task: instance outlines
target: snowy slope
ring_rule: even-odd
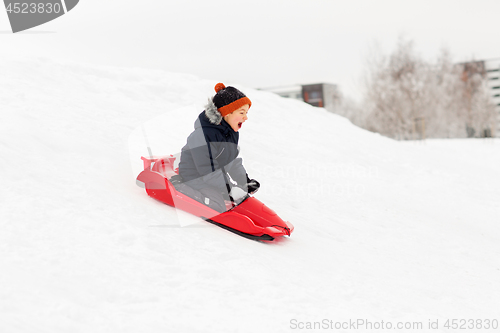
[[[239,86],[254,102],[241,133],[241,152],[249,175],[263,184],[257,197],[296,227],[293,236],[268,245],[249,241],[150,199],[134,182],[148,145],[156,155],[179,152],[216,81],[158,71],[100,67],[32,58],[12,60],[4,58],[0,63],[0,169],[2,177],[0,219],[0,326],[4,332],[286,332],[326,319],[338,322],[361,319],[377,322],[422,322],[425,329],[429,320],[464,319],[500,319],[500,262],[499,189],[500,141],[460,140],[430,140],[425,143],[397,142],[357,128],[343,118],[296,101]]]

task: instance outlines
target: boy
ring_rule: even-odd
[[[257,181],[249,179],[245,169],[242,164],[242,159],[237,157],[239,152],[238,142],[239,138],[239,130],[248,118],[248,111],[252,104],[249,98],[236,88],[219,83],[215,87],[216,94],[208,103],[195,122],[195,130],[188,136],[186,145],[182,148],[179,166],[179,174],[182,178],[182,184],[173,182],[177,189],[212,208],[219,212],[227,211],[225,202],[230,200],[238,204],[246,198],[248,193],[255,193],[261,185]]]

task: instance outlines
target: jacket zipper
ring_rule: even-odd
[[[215,158],[216,159],[221,156],[221,155],[225,149],[224,147],[221,151]]]

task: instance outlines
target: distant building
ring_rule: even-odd
[[[490,88],[492,97],[493,97],[493,101],[496,107],[498,123],[497,128],[500,129],[500,58],[496,58],[498,59],[486,60],[484,62],[484,66],[488,80],[488,84]]]
[[[296,85],[275,87],[271,88],[264,88],[260,90],[269,91],[275,93],[282,97],[291,98],[303,101],[311,105],[318,107],[322,107],[334,113],[340,102],[340,94],[337,85],[325,83],[317,83],[319,84]]]
[[[500,58],[495,59],[474,61],[462,63],[458,64],[463,66],[463,77],[468,78],[466,77],[470,76],[475,73],[480,73],[483,77],[487,79],[488,85],[492,99],[493,103],[494,103],[497,116],[497,128],[500,129]],[[491,136],[491,133],[483,133],[484,136]],[[500,136],[500,131],[497,131],[497,136]]]

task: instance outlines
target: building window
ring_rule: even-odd
[[[309,94],[309,99],[312,100],[320,99],[321,98],[320,93],[319,91],[310,91]]]

